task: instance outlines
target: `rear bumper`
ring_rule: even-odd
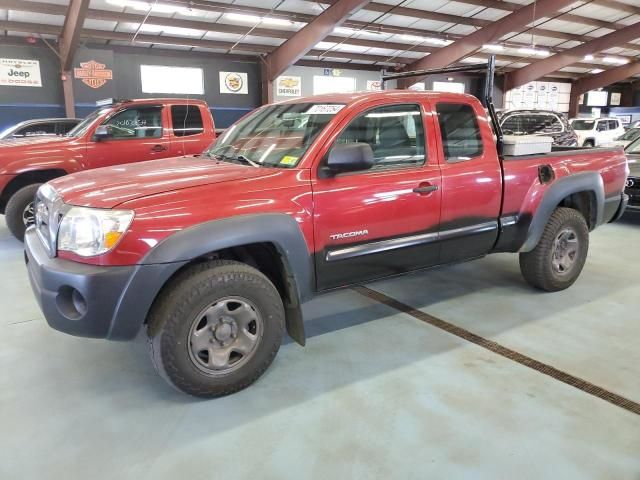
[[[12,175],[0,174],[0,213],[4,215],[4,210],[6,202],[8,199],[4,197],[3,193],[4,193],[5,189],[10,182],[16,177],[16,175]]]
[[[614,222],[621,218],[624,213],[627,208],[628,210],[629,195],[622,193],[621,196],[619,204],[613,216],[609,221],[610,222]]]

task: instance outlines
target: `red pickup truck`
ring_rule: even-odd
[[[144,99],[99,102],[101,107],[87,117],[64,137],[33,137],[0,141],[0,213],[5,215],[8,228],[18,239],[23,240],[25,228],[34,222],[33,199],[38,188],[41,184],[58,177],[83,170],[182,155],[200,153],[215,140],[214,124],[206,102],[182,99]]]
[[[26,261],[33,289],[50,326],[68,334],[121,340],[134,338],[144,325],[148,334],[151,357],[159,373],[172,385],[193,395],[210,397],[228,394],[248,386],[266,370],[278,351],[285,329],[299,344],[305,342],[301,305],[317,294],[340,287],[425,268],[478,258],[493,252],[518,252],[523,276],[533,286],[546,291],[564,290],[578,278],[587,257],[589,231],[622,215],[627,199],[623,192],[628,169],[623,149],[562,149],[545,154],[514,157],[500,155],[490,119],[478,99],[462,94],[403,91],[385,91],[309,97],[261,107],[229,128],[212,147],[199,156],[155,161],[71,175],[41,186],[36,197],[36,225],[26,233]]]

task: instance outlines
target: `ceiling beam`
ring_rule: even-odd
[[[612,84],[629,79],[634,76],[640,74],[640,62],[635,62],[629,64],[620,66],[595,75],[584,77],[575,82],[572,88],[572,95],[580,95],[592,90],[605,87]]]
[[[635,39],[640,38],[640,23],[636,23],[573,48],[541,60],[535,61],[531,63],[527,66],[509,73],[506,78],[506,84],[505,88],[509,90],[520,86],[535,80],[560,69],[579,62],[584,59],[586,55],[590,55],[619,45]]]
[[[338,0],[309,23],[294,34],[272,52],[265,57],[264,61],[267,71],[268,80],[272,81],[302,57],[319,42],[325,39],[336,27],[340,25],[354,13],[367,4],[371,0]]]
[[[73,58],[79,42],[79,38],[84,22],[90,0],[70,0],[60,38],[60,54],[61,68],[63,72],[69,70],[73,62]]]
[[[478,50],[484,44],[493,42],[509,33],[517,30],[530,23],[535,14],[538,18],[551,16],[563,8],[575,2],[575,0],[539,0],[508,15],[502,19],[467,36],[409,65],[406,70],[418,70],[442,68],[453,64]],[[420,77],[397,82],[401,86],[405,88],[412,83],[420,80]]]

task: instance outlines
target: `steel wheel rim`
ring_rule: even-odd
[[[23,211],[22,216],[23,222],[26,228],[27,227],[28,227],[35,224],[35,219],[34,202],[29,202],[31,203],[27,204]]]
[[[243,366],[253,357],[262,338],[264,330],[264,322],[255,305],[248,299],[238,296],[228,296],[220,299],[204,308],[194,319],[190,328],[188,348],[190,358],[195,367],[207,375],[214,376],[225,375],[237,370]]]
[[[577,262],[580,247],[577,232],[571,228],[563,228],[554,239],[551,258],[552,266],[554,272],[560,275],[566,275],[570,273]]]

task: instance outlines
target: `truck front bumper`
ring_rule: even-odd
[[[49,325],[53,328],[72,335],[99,338],[117,337],[118,329],[115,323],[115,316],[120,299],[135,271],[136,266],[112,267],[103,267],[84,264],[49,257],[34,229],[29,229],[25,236],[25,257],[30,281],[34,294]],[[138,328],[145,319],[140,319],[138,323]]]

